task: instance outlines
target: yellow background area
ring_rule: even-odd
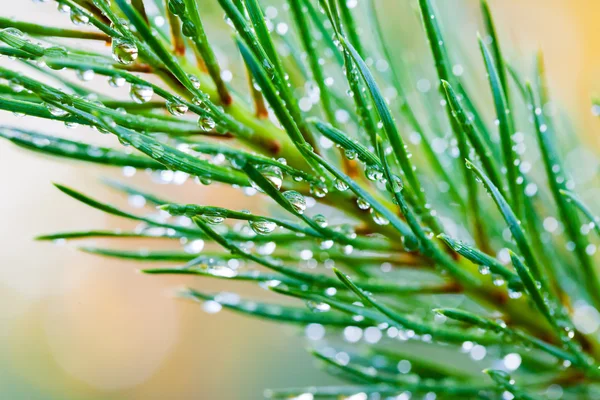
[[[110,260],[81,253],[71,244],[62,246],[34,241],[35,236],[42,233],[92,228],[105,229],[136,226],[87,207],[67,197],[52,186],[51,182],[59,182],[113,203],[127,204],[126,199],[101,185],[97,179],[103,176],[120,178],[120,171],[38,156],[1,141],[0,146],[0,333],[0,399],[259,399],[265,387],[306,386],[334,382],[317,371],[304,349],[303,330],[250,319],[224,311],[214,315],[206,314],[198,304],[175,299],[172,294],[178,286],[189,285],[208,291],[218,288],[246,293],[243,285],[224,285],[219,282],[163,276],[145,276],[137,272],[139,264]],[[600,37],[598,33],[600,2],[595,0],[500,0],[491,2],[507,58],[531,59],[539,47],[544,50],[552,96],[570,111],[574,124],[590,147],[598,148],[598,120],[591,115],[591,96],[600,90]],[[255,200],[192,183],[181,186],[156,186],[140,171],[130,182],[141,187],[156,189],[174,199],[238,208],[251,207]],[[17,16],[22,20],[69,26],[67,16],[57,13],[53,4],[37,4],[22,0],[0,0],[2,16]],[[60,124],[0,112],[0,123],[83,138],[100,136],[90,130],[80,128],[69,132]],[[450,24],[452,18],[477,18],[476,0],[437,0],[455,3],[454,14],[441,16]],[[122,247],[151,246],[154,242],[142,243],[118,243]],[[465,33],[472,42],[475,32],[470,31]]]

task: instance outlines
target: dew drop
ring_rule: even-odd
[[[493,275],[492,277],[492,281],[493,285],[498,286],[498,287],[504,285],[505,281],[503,277],[499,275]]]
[[[192,85],[195,89],[199,89],[201,86],[201,84],[199,80],[196,76],[190,75],[189,74],[189,79]]]
[[[203,216],[204,219],[207,223],[212,225],[216,225],[220,224],[224,222],[225,218],[220,212],[216,211],[211,211],[204,213]]]
[[[65,14],[70,13],[71,8],[67,4],[60,2],[59,1],[57,8],[59,12]]]
[[[76,9],[71,9],[70,18],[73,24],[77,26],[81,26],[86,24],[89,23],[89,17],[78,10]]]
[[[348,185],[343,181],[338,179],[334,182],[334,186],[337,190],[341,191],[345,191],[348,189]]]
[[[196,239],[198,240],[193,240],[186,244],[184,248],[184,252],[191,254],[196,254],[200,253],[203,249],[205,244],[203,240],[201,239]]]
[[[283,174],[280,168],[276,166],[271,165],[267,165],[261,167],[258,169],[262,176],[266,179],[278,190],[280,189],[283,183]],[[260,192],[264,192],[255,182],[251,180],[251,184],[253,188]]]
[[[117,75],[113,75],[115,76],[111,76],[108,81],[109,85],[114,88],[118,88],[124,86],[125,82],[126,82],[125,78],[122,77]]]
[[[214,129],[216,125],[215,121],[210,117],[208,116],[200,116],[198,120],[198,125],[200,129],[206,132]]]
[[[522,292],[515,290],[511,288],[510,287],[508,291],[509,297],[509,298],[513,299],[517,299],[521,297],[522,296]]]
[[[326,312],[330,310],[330,305],[322,302],[319,303],[311,301],[307,301],[306,303],[308,308],[312,311],[317,313]]]
[[[291,190],[283,192],[283,196],[288,200],[290,204],[297,213],[302,214],[306,209],[307,205],[303,195],[302,195],[296,191]]]
[[[362,210],[366,210],[370,208],[371,207],[369,203],[365,200],[362,198],[358,198],[356,201],[358,208]]]
[[[480,274],[484,275],[488,275],[490,273],[490,269],[489,266],[485,265],[479,265],[478,269]]]
[[[203,310],[209,314],[213,314],[217,313],[222,310],[222,305],[216,301],[210,300],[203,303]]]
[[[310,193],[314,195],[314,196],[318,198],[322,198],[326,196],[327,192],[328,192],[327,187],[321,184],[311,184],[310,187]]]
[[[122,64],[126,65],[130,65],[137,59],[138,55],[138,49],[136,45],[128,40],[118,38],[112,40],[112,56],[114,60]]]
[[[370,211],[373,221],[378,225],[382,226],[387,225],[389,224],[389,220],[379,213],[373,209],[370,210]]]
[[[180,101],[175,99],[176,100],[170,100],[166,101],[166,107],[170,114],[174,115],[175,116],[180,116],[184,114],[188,111],[188,106]]]
[[[354,160],[357,156],[357,152],[351,149],[346,149],[344,153],[346,158],[350,160]]]
[[[164,156],[165,152],[165,150],[162,144],[158,143],[154,143],[150,145],[151,155],[153,158],[160,159]]]
[[[59,117],[63,117],[67,115],[69,113],[68,112],[62,109],[51,104],[47,103],[46,106],[46,107],[50,113],[54,116]]]
[[[314,222],[322,228],[324,228],[328,226],[328,222],[325,216],[321,214],[318,214],[313,217]]]
[[[397,193],[401,192],[404,186],[403,182],[400,177],[396,175],[392,175],[391,180],[391,187],[389,182],[387,183],[388,187],[392,192]]]
[[[76,76],[82,81],[87,82],[92,81],[95,75],[95,74],[93,70],[77,70],[76,72]]]
[[[249,224],[252,229],[252,230],[258,234],[268,234],[274,231],[277,226],[278,225],[274,222],[264,219],[258,219],[260,220],[249,221]]]
[[[365,172],[366,178],[372,181],[377,181],[382,179],[383,175],[383,174],[379,169],[378,167],[371,165],[366,168]]]
[[[194,23],[188,19],[184,20],[182,25],[181,27],[183,35],[187,37],[192,37],[194,36],[196,31],[196,27]]]
[[[140,84],[132,84],[130,92],[130,96],[133,101],[139,104],[147,103],[152,97],[154,93],[153,89],[151,86]]]
[[[25,89],[18,81],[13,79],[9,81],[9,85],[10,89],[14,91],[15,93],[19,93],[25,90]]]
[[[321,242],[320,247],[321,249],[326,250],[333,248],[334,242],[333,240],[325,240]]]

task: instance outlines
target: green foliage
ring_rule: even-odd
[[[264,395],[273,398],[381,399],[385,398],[538,399],[561,393],[564,399],[598,398],[600,284],[594,255],[598,238],[587,234],[593,230],[600,235],[598,216],[579,198],[590,190],[571,178],[564,162],[570,131],[546,110],[551,100],[540,55],[533,78],[535,87],[521,79],[523,72],[507,64],[489,4],[481,1],[483,35],[469,49],[450,35],[453,22],[437,11],[433,0],[418,0],[421,29],[410,33],[428,40],[431,57],[421,60],[418,69],[429,63],[436,91],[413,93],[415,67],[403,60],[403,45],[383,23],[390,7],[410,13],[408,5],[330,0],[218,0],[233,38],[218,39],[203,3],[192,0],[142,1],[58,0],[58,9],[70,14],[75,30],[0,18],[0,54],[13,58],[14,68],[0,67],[0,106],[2,110],[75,126],[80,124],[117,138],[122,145],[118,149],[14,127],[0,126],[0,136],[25,149],[52,156],[123,168],[127,174],[142,169],[168,183],[171,176],[209,186],[214,199],[223,187],[260,198],[260,212],[230,210],[219,205],[185,204],[169,197],[168,185],[153,195],[117,181],[104,182],[142,208],[135,212],[100,201],[58,183],[55,187],[72,198],[100,211],[141,224],[133,231],[84,230],[38,236],[38,240],[155,238],[157,245],[150,250],[79,246],[86,253],[144,263],[142,271],[152,275],[175,274],[239,281],[258,286],[284,299],[279,303],[248,299],[227,292],[203,293],[187,287],[180,297],[203,303],[207,313],[226,309],[255,317],[303,326],[318,364],[348,385],[269,390]],[[93,74],[108,77],[115,96],[98,93],[84,82]],[[95,42],[111,43],[111,52],[90,50]],[[118,98],[119,88],[129,84],[131,101]],[[83,85],[69,80],[71,70],[84,79]],[[459,59],[477,69],[465,75]],[[160,247],[168,241],[180,243],[182,248]],[[220,55],[229,50],[227,68]]]

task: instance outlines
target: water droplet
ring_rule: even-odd
[[[161,159],[164,155],[165,154],[165,150],[162,144],[158,143],[153,143],[150,145],[151,155],[152,157],[157,159]]]
[[[132,84],[130,92],[130,96],[135,103],[142,104],[148,102],[152,97],[154,93],[153,89],[151,86],[140,84]]]
[[[63,117],[67,115],[69,113],[68,112],[62,109],[51,104],[47,103],[46,106],[46,107],[50,113],[54,116],[59,117]]]
[[[281,188],[283,181],[283,174],[280,168],[276,166],[270,165],[265,165],[258,169],[262,176],[265,178],[278,190]],[[255,182],[251,180],[251,184],[253,188],[260,192],[264,192]]]
[[[189,242],[185,245],[184,250],[187,253],[192,254],[196,254],[200,253],[203,249],[205,244],[203,240],[201,239],[196,239],[198,240],[193,240]]]
[[[26,89],[15,79],[13,79],[9,81],[9,86],[15,93],[19,93]]]
[[[402,180],[399,176],[395,175],[392,175],[391,180],[391,188],[389,182],[387,183],[388,187],[392,192],[397,193],[401,192],[403,189],[404,185]]]
[[[338,179],[334,182],[334,186],[337,190],[341,191],[345,191],[348,189],[348,185],[343,181]]]
[[[220,223],[224,222],[225,218],[219,211],[209,211],[203,214],[204,221],[205,220],[208,224],[215,225],[222,224]]]
[[[373,221],[378,225],[384,226],[389,224],[389,220],[382,215],[378,212],[373,209],[370,210],[370,211]]]
[[[324,228],[328,226],[328,222],[325,216],[321,214],[318,214],[313,217],[314,222],[322,228]]]
[[[310,300],[306,302],[308,308],[312,311],[317,313],[326,312],[330,310],[331,309],[330,305],[325,303],[320,302],[318,303]]]
[[[495,273],[492,277],[492,281],[493,285],[497,286],[501,286],[504,285],[505,281],[503,277],[501,275],[497,275]]]
[[[138,50],[137,46],[133,43],[127,40],[119,38],[115,38],[112,42],[112,56],[114,60],[122,64],[127,65],[131,64],[137,59],[138,55]]]
[[[306,202],[303,195],[293,190],[288,190],[290,191],[283,192],[283,196],[288,200],[295,211],[300,214],[304,213],[306,209]]]
[[[137,171],[136,168],[129,166],[124,166],[122,172],[125,177],[131,177],[135,175]]]
[[[372,181],[377,181],[383,178],[383,174],[379,169],[378,167],[371,165],[366,168],[365,172],[366,178]]]
[[[320,247],[321,249],[326,250],[333,248],[334,242],[333,240],[325,240],[321,242]]]
[[[513,299],[517,299],[521,297],[522,296],[522,292],[513,289],[509,287],[508,291],[509,297],[509,298]]]
[[[67,4],[60,2],[59,2],[57,7],[59,12],[65,14],[70,13],[71,8]]]
[[[370,208],[371,206],[367,201],[362,198],[358,198],[356,201],[358,208],[362,210],[366,210]]]
[[[126,84],[126,79],[120,76],[116,75],[114,75],[109,78],[108,82],[110,86],[116,88],[124,86],[125,82]]]
[[[180,116],[184,114],[188,111],[188,106],[180,101],[175,99],[176,100],[167,100],[166,103],[166,107],[169,112],[170,113],[175,116]]]
[[[187,37],[191,37],[195,36],[196,32],[196,26],[191,20],[187,19],[183,21],[182,26],[181,25],[183,35]]]
[[[92,81],[95,75],[95,74],[93,70],[77,70],[76,72],[76,76],[82,81],[87,82]]]
[[[274,222],[264,219],[258,219],[260,220],[249,221],[249,224],[253,231],[257,233],[258,234],[268,234],[274,231],[274,230],[277,226],[278,225]]]
[[[189,74],[189,79],[192,85],[195,89],[199,89],[201,86],[201,84],[199,80],[196,76],[190,75]]]
[[[419,245],[418,240],[416,240],[412,237],[403,236],[402,235],[401,240],[403,247],[406,251],[413,251],[417,249],[418,249]]]
[[[351,149],[346,149],[344,153],[346,158],[350,160],[354,160],[357,156],[357,152]]]
[[[71,9],[70,18],[73,24],[77,26],[85,25],[85,24],[89,23],[89,17],[77,9]]]
[[[224,277],[231,278],[237,276],[237,272],[235,271],[231,268],[227,266],[219,265],[215,266],[211,266],[208,270],[209,273],[214,276]]]
[[[310,193],[314,195],[314,196],[318,198],[322,198],[325,197],[328,192],[328,190],[326,186],[322,184],[318,183],[314,183],[310,185]]]
[[[573,338],[574,338],[575,334],[574,330],[570,327],[565,327],[564,330],[565,337],[562,339],[568,341]]]
[[[217,313],[222,310],[222,305],[216,301],[210,300],[209,301],[205,301],[203,305],[203,310],[209,314],[213,314]]]
[[[210,131],[214,129],[216,125],[215,121],[210,117],[208,116],[200,116],[198,120],[198,125],[202,131]]]
[[[26,41],[26,42],[30,42],[30,40],[26,38],[24,34],[21,30],[14,28],[8,27],[10,28],[7,28],[3,29],[3,33],[14,37],[15,38],[22,39]]]

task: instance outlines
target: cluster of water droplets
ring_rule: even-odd
[[[385,335],[379,327],[360,328],[355,326],[348,326],[343,331],[343,339],[350,344],[363,340],[368,343],[377,343]],[[114,39],[112,45],[112,53],[114,60],[126,66],[136,61],[138,54],[138,49],[133,43],[123,39]],[[283,174],[281,168],[271,165],[267,165],[259,168],[260,173],[279,191],[283,184]],[[130,94],[133,101],[140,104],[150,101],[154,93],[152,87],[144,84],[132,84]],[[271,220],[261,218],[248,220],[248,225],[254,233],[261,235],[268,234],[276,230],[277,224]],[[281,193],[297,213],[303,214],[307,207],[306,198],[299,192],[291,190]],[[211,313],[220,311],[223,304],[240,304],[239,297],[225,295],[205,302],[204,309]],[[381,225],[386,225],[390,222],[378,213],[366,199],[358,198],[356,202],[359,209],[369,210],[375,223]],[[188,107],[183,101],[173,99],[166,102],[166,109],[174,116],[180,116],[188,112]],[[481,345],[465,343],[462,348],[475,360],[482,360],[486,355],[486,348]],[[306,335],[312,340],[321,340],[325,335],[325,327],[319,324],[309,324],[306,328]],[[365,165],[365,177],[371,181],[378,182],[383,181],[383,173],[380,167],[375,165]],[[75,12],[60,2],[58,7],[70,12],[72,21],[77,25],[88,24],[89,18],[79,11]],[[519,354],[511,353],[502,358],[505,368],[511,371],[517,369],[521,362]],[[206,269],[217,276],[231,277],[235,276],[235,269],[228,267],[211,266]],[[215,226],[221,224],[226,220],[225,216],[218,212],[203,214],[204,221]],[[307,307],[312,311],[318,313],[331,311],[331,306],[324,302],[307,301]],[[200,116],[198,124],[202,130],[209,131],[215,129],[216,123],[210,116]],[[193,254],[201,252],[205,242],[195,239],[186,245],[186,251]],[[306,87],[307,104],[318,100],[318,89],[312,82],[310,87]],[[324,197],[327,193],[326,185],[312,184],[310,188],[314,197]],[[157,143],[150,145],[153,157],[161,158],[164,153],[164,147]],[[50,104],[45,105],[51,114],[58,117],[67,116],[67,112]],[[313,221],[323,229],[329,225],[326,217],[321,214],[313,216]],[[404,374],[410,372],[411,366],[409,360],[401,360],[398,364],[398,371]],[[394,175],[392,181],[383,183],[393,186],[394,191],[402,191],[402,180]],[[125,84],[125,79],[114,75],[110,80],[111,86],[120,87]],[[93,71],[78,71],[79,79],[87,81],[93,78]],[[346,191],[349,187],[343,180],[335,180],[334,187],[339,191]],[[578,318],[578,323],[583,327],[590,312],[581,306],[580,314],[586,316]],[[350,161],[357,158],[357,152],[348,148],[344,154]],[[564,329],[564,337],[570,339],[575,335],[573,329],[567,325]],[[396,333],[390,328],[387,332],[388,337],[410,336],[410,333]],[[509,298],[521,298],[521,292],[512,290],[509,283]],[[190,37],[194,27],[184,23],[184,34]],[[297,396],[297,400],[311,400],[313,396],[308,393]],[[478,271],[484,275],[490,274],[490,268],[482,265]],[[200,88],[200,81],[192,76],[190,80],[196,89]],[[492,274],[494,278],[494,284],[501,285],[505,281],[500,277]],[[350,356],[338,355],[338,359],[342,364],[348,362]],[[446,151],[449,146],[454,148],[455,142],[438,144]],[[361,393],[347,398],[353,400],[367,399]],[[300,102],[301,109],[308,111],[311,107]],[[251,182],[252,187],[258,191],[263,191],[256,183]],[[537,190],[532,187],[526,192],[534,194]],[[253,305],[247,304],[248,309],[254,309]],[[278,26],[277,31],[286,29]],[[358,74],[356,70],[350,73]],[[357,3],[352,0],[348,3]],[[598,327],[599,322],[593,325]]]

